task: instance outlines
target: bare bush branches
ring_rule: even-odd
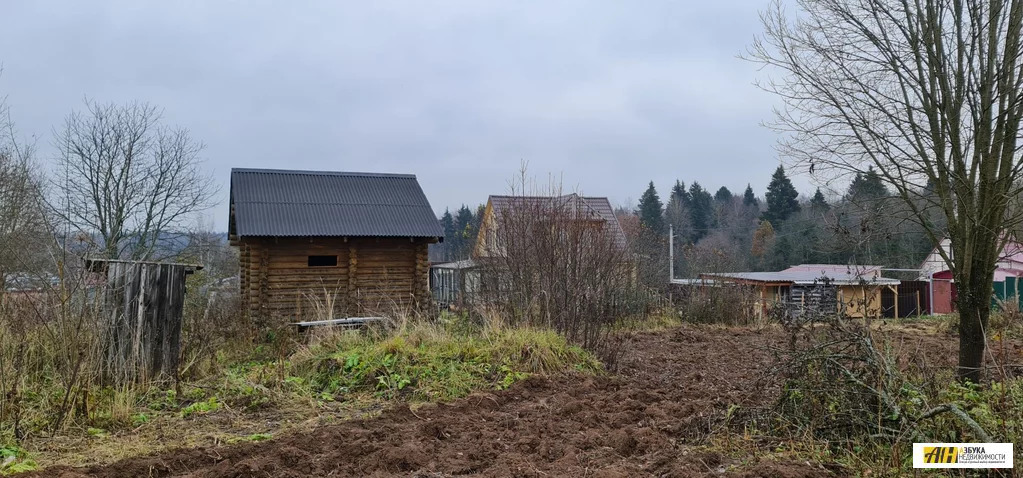
[[[834,443],[856,442],[865,439],[899,442],[931,442],[940,440],[924,431],[923,423],[949,413],[979,441],[992,441],[990,434],[966,412],[954,403],[943,403],[930,407],[927,402],[931,397],[915,383],[912,375],[901,369],[892,350],[883,343],[876,342],[870,329],[853,321],[835,320],[823,325],[793,330],[792,349],[786,352],[778,370],[785,380],[784,393],[775,408],[788,424],[795,425],[800,433],[807,432],[816,437]]]
[[[481,230],[482,240],[476,254],[481,270],[481,298],[484,306],[498,308],[512,322],[553,328],[585,346],[596,347],[603,342],[612,325],[629,313],[636,312],[638,293],[633,276],[634,266],[623,233],[609,206],[576,194],[565,194],[557,183],[543,188],[532,188],[525,194],[525,180],[513,186],[513,195],[492,198],[492,212],[486,216]]]
[[[683,320],[687,322],[751,326],[765,321],[758,321],[757,309],[761,306],[757,290],[748,287],[728,285],[717,285],[710,281],[696,281],[692,284],[673,286],[672,301],[677,308]]]
[[[98,233],[103,242],[107,257],[149,259],[157,255],[162,234],[190,219],[190,215],[207,208],[217,190],[212,178],[199,170],[199,155],[204,145],[193,140],[186,130],[163,126],[159,109],[146,103],[133,103],[121,105],[87,102],[85,112],[74,112],[67,117],[64,127],[56,134],[55,143],[60,152],[54,188],[59,192],[56,211],[62,219],[86,234]]]
[[[5,105],[0,100],[0,294],[2,296],[9,274],[23,275],[38,272],[46,261],[44,244],[50,243],[47,236],[47,223],[42,200],[41,179],[36,170],[33,159],[33,148],[20,142]],[[10,277],[10,279],[20,279],[24,277]]]

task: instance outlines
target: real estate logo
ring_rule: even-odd
[[[913,460],[914,468],[1013,468],[1013,443],[914,443],[913,452]]]
[[[924,447],[924,464],[947,463],[956,463],[957,461],[960,448],[956,447],[936,446],[938,447]]]

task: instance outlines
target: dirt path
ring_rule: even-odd
[[[781,331],[685,328],[653,333],[637,333],[625,346],[619,374],[612,377],[567,376],[551,380],[531,378],[501,393],[475,395],[446,405],[429,405],[413,411],[406,407],[396,407],[373,419],[346,422],[266,442],[186,450],[121,461],[108,466],[82,469],[52,468],[41,473],[47,476],[189,476],[204,477],[407,476],[440,477],[473,474],[506,477],[578,476],[830,476],[827,470],[817,465],[763,461],[741,464],[693,445],[732,404],[750,407],[766,404],[776,393],[758,380],[771,361],[767,346],[785,343]]]

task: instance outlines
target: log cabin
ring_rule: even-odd
[[[262,321],[305,319],[326,320],[341,317],[386,315],[430,304],[428,245],[443,240],[443,230],[415,176],[406,174],[390,174],[253,169],[232,169],[230,192],[229,240],[239,251],[241,300],[249,316]]]

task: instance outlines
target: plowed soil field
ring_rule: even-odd
[[[398,404],[375,418],[343,422],[263,442],[181,450],[89,468],[51,468],[38,473],[42,476],[80,477],[177,476],[214,477],[397,476],[441,477],[470,475],[508,477],[589,476],[599,477],[680,476],[810,477],[842,475],[842,470],[812,463],[759,458],[731,458],[709,450],[700,443],[709,432],[723,425],[721,417],[735,404],[748,411],[767,406],[777,397],[777,384],[763,378],[772,361],[771,347],[785,347],[786,335],[779,329],[762,330],[685,327],[655,332],[636,333],[624,343],[618,372],[600,377],[572,374],[548,378],[532,377],[502,392],[476,394],[447,404],[421,406],[414,410]],[[934,349],[927,354],[954,358],[954,341],[921,336],[906,342]]]

